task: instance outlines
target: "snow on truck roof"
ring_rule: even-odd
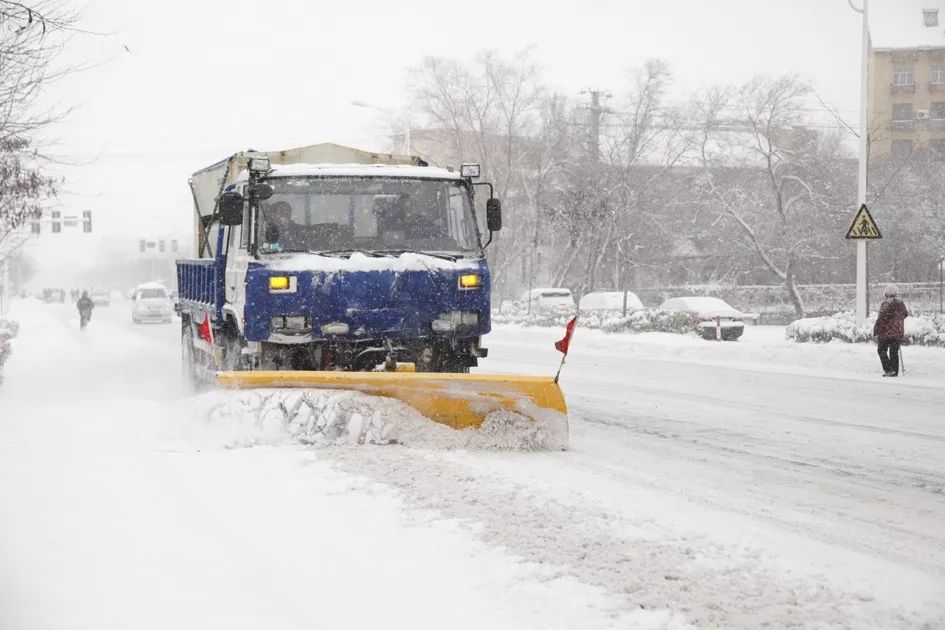
[[[303,177],[307,176],[346,177],[368,176],[434,179],[461,179],[460,173],[442,168],[406,165],[356,164],[274,164],[267,177]],[[241,175],[242,180],[245,175],[245,171]]]

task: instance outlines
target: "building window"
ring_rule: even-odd
[[[906,159],[911,155],[913,148],[913,143],[911,140],[899,139],[892,139],[890,148],[892,157],[896,159]]]
[[[940,120],[945,119],[945,102],[934,102],[930,104],[929,117],[933,119]]]
[[[930,82],[933,84],[945,84],[945,66],[938,65],[940,66],[932,66],[930,70]]]
[[[911,103],[897,103],[892,105],[892,121],[913,121],[913,108]]]
[[[914,72],[911,66],[902,66],[894,68],[893,79],[893,85],[900,86],[910,86],[914,84]]]
[[[923,9],[923,22],[926,27],[934,27],[938,26],[938,9]]]
[[[932,156],[937,159],[945,159],[945,138],[940,138],[936,139],[932,139],[929,141],[929,145]]]

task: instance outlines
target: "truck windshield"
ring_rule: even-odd
[[[460,181],[452,180],[364,177],[301,177],[269,179],[275,191],[271,198],[261,204],[257,236],[259,253],[357,251],[394,253],[407,251],[462,255],[480,252],[479,240],[468,190]]]

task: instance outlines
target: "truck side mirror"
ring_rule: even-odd
[[[496,198],[489,198],[486,203],[486,211],[487,227],[490,232],[500,231],[502,226],[502,213],[500,200]]]
[[[248,192],[251,198],[261,201],[269,200],[274,193],[273,187],[267,183],[259,183],[249,186]]]
[[[233,226],[243,224],[244,199],[240,193],[235,191],[231,191],[223,193],[218,202],[219,216],[219,220],[222,225]]]

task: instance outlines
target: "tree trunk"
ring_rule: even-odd
[[[793,269],[793,261],[789,262],[785,280],[785,287],[788,292],[798,318],[803,318],[806,316],[804,303],[796,284]]]

